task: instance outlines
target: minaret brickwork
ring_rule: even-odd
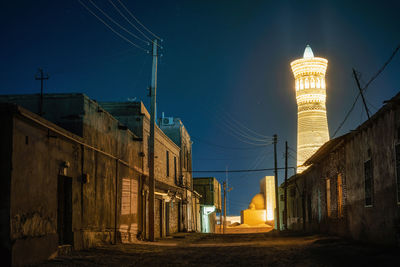
[[[328,62],[325,58],[314,57],[311,47],[307,45],[303,58],[295,60],[290,64],[294,75],[295,81],[296,98],[298,109],[297,149],[297,172],[300,173],[305,170],[303,163],[320,148],[323,144],[329,140],[329,134],[326,109],[326,90],[325,75]]]

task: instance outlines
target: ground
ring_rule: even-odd
[[[373,246],[335,237],[316,235],[282,234],[278,235],[274,232],[269,233],[247,234],[229,234],[225,235],[215,234],[204,234],[194,233],[178,234],[171,237],[153,242],[140,242],[132,244],[107,245],[93,249],[81,251],[75,251],[69,256],[60,257],[49,261],[44,262],[39,266],[74,266],[78,265],[93,266],[231,266],[358,266],[396,266],[400,260],[399,249],[381,246]]]

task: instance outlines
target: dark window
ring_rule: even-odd
[[[400,127],[398,127],[397,130],[397,139],[399,142],[400,138]]]
[[[185,146],[184,152],[184,156],[183,154],[184,160],[184,168],[187,169],[187,162],[186,158],[187,152],[185,151],[187,151]]]
[[[169,176],[169,151],[166,151],[166,175]]]
[[[365,205],[368,206],[372,206],[373,204],[373,175],[372,164],[372,160],[369,160],[364,163],[364,172],[365,192]]]
[[[397,201],[400,202],[400,144],[398,144],[395,146],[396,160],[396,169],[397,193]]]
[[[174,157],[174,175],[175,183],[178,183],[177,178],[177,164],[176,157]]]
[[[331,188],[330,179],[328,179],[330,178],[326,179],[326,200],[327,216],[330,217],[331,215]]]
[[[295,197],[296,195],[296,188],[292,187],[291,189],[290,187],[290,197]]]
[[[186,161],[187,161],[186,165],[187,167],[185,168],[189,169],[189,154],[190,153],[186,152]]]

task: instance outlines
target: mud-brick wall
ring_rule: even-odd
[[[121,190],[121,194],[119,200],[120,206],[119,213],[119,217],[117,218],[118,232],[121,242],[125,243],[132,242],[137,240],[138,229],[140,217],[139,214],[139,206],[141,202],[139,199],[139,178],[140,174],[129,168],[121,164],[120,164],[118,168],[119,184],[118,186]]]
[[[3,259],[3,263],[6,265],[11,263],[11,244],[9,236],[10,234],[10,200],[11,178],[12,149],[13,141],[13,130],[12,132],[13,124],[13,118],[10,111],[7,109],[10,107],[0,107],[0,113],[2,124],[2,129],[0,132],[0,172],[2,177],[0,180],[0,247]]]
[[[400,126],[400,111],[397,105],[395,109],[389,110],[374,120],[370,127],[363,127],[346,145],[347,194],[348,196],[348,221],[349,231],[353,238],[371,241],[376,243],[397,244],[400,234],[400,206],[398,205],[397,194],[395,155],[395,146],[399,141],[398,130]],[[365,206],[364,164],[369,158],[372,162],[373,176],[373,197],[372,206]]]
[[[13,264],[22,264],[35,262],[46,259],[56,253],[58,244],[57,225],[57,183],[63,162],[68,162],[69,166],[64,174],[72,179],[72,197],[75,202],[79,197],[81,161],[80,149],[75,144],[28,120],[15,116],[13,130],[13,142],[12,169],[10,201],[10,238],[13,245],[12,252]],[[79,207],[73,216],[79,217]]]
[[[174,168],[174,156],[176,159],[177,176],[179,176],[179,154],[180,150],[178,146],[170,139],[156,126],[155,137],[155,176],[157,180],[165,183],[171,185],[175,185]],[[149,142],[148,142],[150,134],[150,124],[148,118],[144,117],[143,119],[144,127],[143,150],[146,154],[144,166],[148,169]],[[167,175],[167,159],[166,152],[169,151],[169,175]]]
[[[175,200],[170,200],[172,201],[165,204],[170,206],[170,217],[169,230],[170,234],[178,232],[178,227],[179,223],[178,218],[178,214],[179,202]]]
[[[161,221],[162,217],[161,211],[162,212],[163,210],[161,204],[162,206],[162,200],[157,198],[155,200],[155,232],[154,230],[156,239],[161,237],[161,228],[163,225],[163,221]],[[165,229],[164,227],[163,229]]]
[[[122,127],[118,121],[99,107],[97,103],[85,97],[84,102],[85,114],[82,121],[83,125],[83,139],[89,144],[119,159],[116,159],[93,150],[86,149],[84,155],[84,164],[83,171],[91,177],[90,182],[83,186],[83,204],[81,232],[82,247],[90,247],[102,243],[129,242],[136,240],[138,225],[138,201],[139,171],[141,167],[141,161],[139,154],[141,145],[130,131]]]

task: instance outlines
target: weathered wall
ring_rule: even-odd
[[[3,261],[5,265],[11,264],[11,251],[10,228],[10,198],[11,180],[12,150],[13,138],[12,134],[13,124],[13,120],[12,113],[13,107],[9,106],[0,105],[0,110],[2,125],[2,129],[0,132],[0,170],[1,174],[0,185],[0,253],[5,257]]]
[[[193,186],[195,191],[197,192],[202,196],[200,200],[200,204],[205,205],[214,205],[219,213],[221,210],[221,186],[217,179],[214,177],[195,177],[193,180]]]
[[[300,188],[304,188],[304,199],[301,195],[296,199],[305,200],[303,205],[305,212],[299,219],[305,218],[306,229],[313,231],[327,232],[375,243],[395,245],[399,243],[400,237],[400,207],[397,197],[398,189],[396,167],[396,160],[395,146],[400,143],[400,107],[394,101],[386,105],[370,119],[360,126],[354,132],[330,141],[334,145],[321,148],[310,160],[312,166],[294,179],[290,187],[295,179]],[[370,159],[372,163],[372,205],[366,203],[365,170],[364,164]],[[293,214],[294,206],[289,204],[289,216]],[[298,228],[294,223],[288,227],[294,229]],[[294,199],[288,197],[288,203]]]
[[[53,103],[56,110],[52,113],[47,109],[47,116],[72,132],[79,133],[83,138],[74,136],[78,141],[88,143],[88,147],[66,139],[60,135],[28,119],[20,117],[15,120],[13,150],[13,174],[10,200],[12,204],[8,209],[11,217],[11,233],[7,235],[13,239],[13,258],[15,262],[22,260],[27,263],[47,258],[57,250],[59,238],[57,231],[57,202],[58,176],[62,162],[69,162],[67,173],[61,173],[72,179],[72,219],[73,245],[75,249],[87,248],[105,242],[129,242],[135,240],[137,235],[139,218],[138,209],[139,173],[143,170],[142,159],[139,155],[141,144],[131,132],[120,126],[119,122],[99,107],[95,102],[80,94],[69,96],[51,96],[45,103]],[[74,135],[27,111],[23,112],[44,124],[55,128],[69,136]],[[19,100],[28,108],[30,103],[28,98],[21,96]],[[89,178],[88,183],[82,183],[82,174]],[[29,251],[29,255],[22,257],[17,253],[23,253]],[[11,101],[19,102],[16,95]],[[6,238],[2,239],[7,247]],[[96,149],[103,151],[97,153]],[[35,105],[31,103],[34,110]]]
[[[56,253],[58,245],[57,224],[57,183],[63,162],[69,162],[70,166],[64,175],[71,177],[73,190],[73,201],[76,202],[78,195],[75,189],[80,187],[80,173],[81,165],[79,148],[74,144],[49,132],[45,128],[20,117],[14,117],[13,138],[12,170],[10,206],[10,238],[13,244],[13,251],[12,256],[13,264],[22,264],[48,258]]]
[[[83,197],[84,208],[87,212],[83,217],[83,239],[86,243],[82,245],[85,247],[96,245],[100,242],[116,242],[120,240],[126,242],[135,241],[138,229],[138,198],[139,172],[142,168],[139,153],[141,151],[140,142],[136,141],[134,135],[128,130],[120,127],[120,123],[108,113],[101,109],[97,103],[85,97],[84,102],[83,131],[83,138],[89,144],[96,147],[112,155],[118,155],[119,159],[130,164],[130,168],[124,164],[118,163],[117,160],[90,150],[86,154],[86,160],[84,167],[84,173],[89,173],[90,177],[93,177],[92,182],[85,185],[83,189]],[[118,236],[113,236],[116,230]]]
[[[400,125],[400,109],[390,110],[375,120],[373,126],[363,128],[358,132],[354,136],[346,145],[346,155],[347,185],[348,195],[347,208],[349,216],[348,221],[349,231],[352,237],[358,239],[367,240],[380,243],[389,243],[393,244],[399,242],[400,232],[400,210],[397,201],[397,193],[395,155],[395,145],[399,140],[397,134],[397,130]],[[373,179],[373,197],[372,206],[366,206],[365,202],[364,183],[364,162],[369,159],[372,159]]]
[[[183,222],[180,230],[192,230],[194,223],[190,220],[195,217],[193,208],[192,199],[186,191],[192,190],[191,161],[191,143],[189,135],[179,119],[175,119],[178,123],[174,125],[171,129],[167,129],[162,126],[163,131],[156,125],[155,132],[155,167],[156,191],[160,193],[168,193],[180,197],[183,201],[180,215]],[[150,116],[142,102],[131,102],[129,103],[102,103],[101,105],[121,122],[128,126],[135,134],[143,139],[142,144],[142,151],[144,152],[143,163],[144,174],[148,175],[150,123]],[[169,155],[169,175],[167,172],[167,150]],[[158,218],[156,221],[155,229],[159,229],[160,227]],[[175,173],[174,158],[176,158],[176,176]],[[144,190],[148,190],[146,184],[145,182]]]

